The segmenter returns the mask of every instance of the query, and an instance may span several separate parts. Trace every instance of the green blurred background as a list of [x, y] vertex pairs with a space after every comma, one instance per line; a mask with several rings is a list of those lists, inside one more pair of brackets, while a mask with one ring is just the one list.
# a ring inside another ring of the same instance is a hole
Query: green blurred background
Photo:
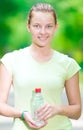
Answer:
[[[51, 4], [55, 9], [57, 14], [58, 24], [58, 28], [53, 40], [52, 43], [53, 48], [63, 53], [67, 54], [72, 57], [78, 62], [81, 67], [80, 76], [80, 88], [82, 100], [83, 101], [83, 0], [0, 0], [0, 58], [6, 53], [14, 50], [17, 49], [23, 48], [30, 45], [31, 43], [31, 37], [28, 31], [27, 30], [27, 19], [28, 13], [33, 4], [37, 3], [38, 2], [46, 2]], [[3, 126], [7, 128], [6, 124], [3, 123]], [[2, 130], [2, 127], [0, 125], [1, 130]], [[8, 128], [9, 130], [9, 126], [8, 124]], [[76, 127], [75, 130], [77, 130]], [[83, 104], [83, 102], [81, 103]], [[80, 127], [79, 129], [81, 129]]]
[[57, 14], [58, 24], [58, 29], [56, 33], [55, 34], [52, 44], [53, 48], [70, 56], [74, 58], [79, 64], [82, 68], [81, 71], [83, 71], [83, 0], [42, 0], [4, 0], [0, 0], [0, 58], [6, 53], [10, 51], [28, 46], [31, 42], [31, 37], [28, 31], [27, 30], [27, 18], [29, 10], [32, 6], [34, 4], [38, 2], [47, 2], [51, 4], [55, 9]]

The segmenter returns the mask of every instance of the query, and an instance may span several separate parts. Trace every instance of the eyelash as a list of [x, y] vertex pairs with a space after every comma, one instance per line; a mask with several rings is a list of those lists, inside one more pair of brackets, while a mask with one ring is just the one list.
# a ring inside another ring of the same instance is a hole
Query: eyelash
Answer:
[[[37, 25], [33, 25], [33, 27], [39, 28], [41, 26]], [[52, 28], [52, 26], [50, 25], [48, 25], [47, 28]]]
[[38, 25], [33, 25], [33, 26], [38, 28], [40, 26]]
[[46, 27], [50, 28], [53, 27], [49, 25]]

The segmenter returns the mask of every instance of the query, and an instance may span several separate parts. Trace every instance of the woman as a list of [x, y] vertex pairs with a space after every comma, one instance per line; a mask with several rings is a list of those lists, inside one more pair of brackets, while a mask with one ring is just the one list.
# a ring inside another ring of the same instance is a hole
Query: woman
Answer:
[[[79, 65], [77, 64], [75, 60], [63, 54], [56, 51], [51, 48], [51, 41], [55, 32], [56, 32], [57, 28], [57, 23], [56, 14], [54, 10], [51, 5], [44, 3], [39, 3], [35, 5], [34, 5], [30, 11], [28, 21], [27, 27], [32, 36], [32, 44], [28, 47], [9, 53], [3, 56], [1, 60], [0, 73], [0, 114], [9, 117], [14, 117], [14, 121], [13, 130], [31, 130], [35, 128], [35, 129], [48, 130], [52, 129], [53, 130], [72, 130], [72, 126], [70, 121], [69, 118], [73, 119], [77, 119], [80, 117], [81, 111], [81, 102], [79, 88], [79, 76], [78, 72], [80, 69]], [[40, 120], [44, 120], [44, 122], [43, 126], [37, 126], [30, 113], [31, 113], [30, 103], [32, 94], [32, 90], [37, 87], [41, 87], [43, 91], [43, 95], [46, 103], [37, 111], [38, 119]], [[15, 99], [15, 107], [12, 107], [7, 104], [7, 100], [10, 88], [13, 83]], [[69, 104], [67, 105], [62, 105], [61, 99], [61, 95], [63, 91], [64, 87], [65, 88], [68, 99]]]

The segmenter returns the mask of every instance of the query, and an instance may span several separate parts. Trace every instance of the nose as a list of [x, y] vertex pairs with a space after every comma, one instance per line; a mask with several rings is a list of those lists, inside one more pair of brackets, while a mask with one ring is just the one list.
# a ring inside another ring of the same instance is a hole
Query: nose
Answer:
[[45, 26], [44, 28], [43, 26], [40, 30], [40, 31], [41, 34], [45, 34], [46, 32]]

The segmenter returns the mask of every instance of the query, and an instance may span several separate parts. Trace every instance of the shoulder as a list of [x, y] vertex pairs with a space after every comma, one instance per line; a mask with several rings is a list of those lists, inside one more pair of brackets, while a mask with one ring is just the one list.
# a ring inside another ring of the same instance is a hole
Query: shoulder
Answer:
[[55, 51], [55, 58], [57, 62], [58, 66], [59, 66], [63, 69], [65, 70], [66, 76], [67, 81], [69, 78], [70, 78], [77, 72], [81, 69], [79, 65], [75, 59], [68, 56], [68, 55]]
[[12, 74], [17, 67], [18, 69], [18, 66], [22, 64], [24, 61], [25, 56], [23, 55], [26, 55], [27, 48], [22, 48], [24, 49], [15, 50], [11, 52], [6, 53], [0, 60], [0, 62], [4, 64], [8, 71]]
[[72, 59], [74, 58], [69, 57], [69, 55], [62, 53], [58, 51], [54, 51], [54, 55], [56, 60], [58, 61], [56, 62], [63, 63], [69, 62], [75, 59]]
[[16, 50], [15, 50], [11, 52], [6, 53], [2, 58], [2, 59], [5, 58], [9, 58], [7, 59], [12, 58], [10, 59], [14, 58], [17, 59], [17, 58], [22, 56], [25, 55], [25, 54], [28, 49], [28, 47], [24, 48]]
[[68, 55], [66, 54], [60, 53], [62, 52], [54, 51], [55, 54], [54, 55], [55, 59], [59, 65], [61, 65], [63, 67], [68, 68], [74, 66], [72, 67], [79, 66], [76, 60]]

